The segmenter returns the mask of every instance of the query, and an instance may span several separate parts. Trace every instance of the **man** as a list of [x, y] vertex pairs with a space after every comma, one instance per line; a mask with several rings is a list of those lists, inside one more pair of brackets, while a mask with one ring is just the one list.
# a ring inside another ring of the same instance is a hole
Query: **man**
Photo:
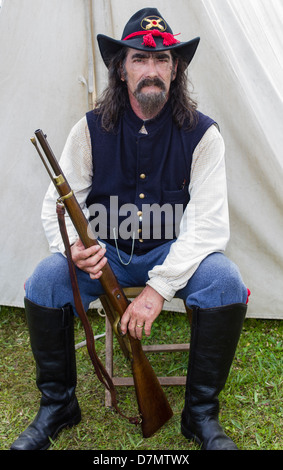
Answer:
[[[164, 300], [171, 300], [175, 296], [182, 298], [193, 311], [190, 355], [181, 430], [186, 439], [194, 439], [206, 449], [235, 449], [236, 445], [225, 434], [218, 421], [219, 406], [218, 395], [224, 387], [234, 355], [246, 312], [247, 290], [235, 265], [223, 255], [229, 236], [229, 229], [223, 140], [214, 121], [198, 111], [188, 92], [185, 72], [198, 46], [199, 37], [187, 42], [179, 42], [159, 12], [153, 8], [146, 8], [137, 12], [126, 24], [121, 41], [99, 34], [98, 40], [102, 57], [109, 71], [109, 84], [95, 110], [88, 113], [71, 131], [61, 158], [61, 166], [85, 213], [101, 241], [101, 245], [85, 249], [68, 219], [67, 225], [82, 298], [85, 308], [103, 292], [99, 279], [107, 259], [122, 286], [145, 285], [142, 293], [130, 304], [121, 321], [121, 330], [140, 340], [143, 333], [150, 335], [152, 323], [162, 311]], [[49, 445], [49, 435], [53, 440], [63, 427], [74, 425], [80, 421], [80, 409], [75, 395], [76, 371], [72, 320], [74, 308], [67, 263], [54, 209], [57, 196], [51, 185], [44, 201], [42, 216], [47, 237], [53, 254], [41, 262], [27, 282], [25, 303], [32, 348], [37, 368], [37, 384], [42, 394], [40, 409], [34, 421], [12, 445], [12, 449], [46, 449]], [[168, 224], [175, 229], [168, 231]]]

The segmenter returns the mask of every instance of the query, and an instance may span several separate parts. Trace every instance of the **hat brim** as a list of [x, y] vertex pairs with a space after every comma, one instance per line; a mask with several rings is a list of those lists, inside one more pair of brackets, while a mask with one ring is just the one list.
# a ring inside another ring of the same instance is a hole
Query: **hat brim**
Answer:
[[156, 39], [155, 37], [156, 47], [152, 47], [146, 46], [142, 44], [143, 40], [141, 37], [136, 37], [126, 40], [128, 41], [120, 40], [116, 40], [100, 33], [97, 37], [99, 47], [102, 58], [107, 68], [108, 68], [111, 60], [113, 56], [121, 50], [121, 48], [127, 47], [135, 49], [144, 51], [157, 52], [167, 50], [176, 50], [184, 59], [188, 66], [192, 59], [195, 53], [201, 38], [197, 37], [187, 42], [182, 42], [168, 46], [163, 46], [163, 39], [158, 37]]

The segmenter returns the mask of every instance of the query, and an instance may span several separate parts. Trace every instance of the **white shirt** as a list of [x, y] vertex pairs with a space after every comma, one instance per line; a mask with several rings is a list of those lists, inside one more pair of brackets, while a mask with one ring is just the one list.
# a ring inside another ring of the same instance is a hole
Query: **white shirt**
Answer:
[[[149, 273], [149, 279], [147, 283], [169, 301], [173, 298], [177, 290], [183, 288], [194, 273], [203, 259], [213, 252], [224, 252], [229, 239], [229, 222], [225, 162], [224, 156], [225, 150], [223, 138], [215, 126], [211, 126], [206, 132], [194, 151], [191, 168], [191, 175], [189, 187], [190, 200], [181, 220], [179, 236], [171, 246], [169, 253], [163, 263], [154, 267]], [[86, 117], [83, 117], [72, 129], [66, 142], [60, 161], [60, 165], [86, 217], [89, 218], [89, 212], [86, 206], [86, 199], [91, 189], [93, 172], [91, 142]], [[44, 199], [42, 211], [42, 221], [51, 252], [59, 252], [64, 253], [64, 247], [58, 225], [56, 210], [56, 202], [58, 195], [53, 183], [51, 183]], [[77, 233], [70, 219], [66, 213], [66, 223], [71, 245], [78, 239]]]

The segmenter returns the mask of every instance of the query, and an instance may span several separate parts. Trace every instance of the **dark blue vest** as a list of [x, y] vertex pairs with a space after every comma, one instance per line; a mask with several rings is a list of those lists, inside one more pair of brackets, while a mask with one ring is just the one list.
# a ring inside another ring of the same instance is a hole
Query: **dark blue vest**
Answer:
[[[93, 183], [87, 201], [92, 221], [91, 225], [96, 236], [114, 245], [116, 241], [120, 250], [130, 254], [133, 246], [133, 233], [135, 234], [134, 249], [135, 254], [142, 254], [178, 235], [178, 227], [181, 216], [190, 198], [188, 191], [192, 158], [194, 150], [206, 131], [215, 121], [198, 112], [199, 119], [195, 130], [187, 131], [183, 128], [179, 129], [173, 122], [170, 101], [156, 118], [145, 122], [138, 118], [129, 106], [119, 121], [117, 131], [110, 133], [102, 129], [100, 116], [91, 111], [86, 114], [91, 139], [93, 163]], [[140, 132], [144, 124], [147, 134]]]

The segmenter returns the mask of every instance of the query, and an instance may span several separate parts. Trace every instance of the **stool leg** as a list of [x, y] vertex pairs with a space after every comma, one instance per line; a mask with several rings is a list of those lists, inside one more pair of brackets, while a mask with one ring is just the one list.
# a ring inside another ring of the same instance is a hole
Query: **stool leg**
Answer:
[[[106, 314], [105, 321], [106, 334], [105, 341], [105, 346], [106, 354], [105, 363], [105, 367], [107, 371], [111, 378], [113, 378], [113, 332], [111, 324]], [[110, 407], [111, 405], [111, 396], [110, 392], [106, 389], [105, 390], [105, 406]]]
[[186, 311], [186, 312], [188, 316], [190, 326], [192, 326], [192, 320], [193, 310], [187, 306], [185, 301], [184, 300], [184, 304]]

